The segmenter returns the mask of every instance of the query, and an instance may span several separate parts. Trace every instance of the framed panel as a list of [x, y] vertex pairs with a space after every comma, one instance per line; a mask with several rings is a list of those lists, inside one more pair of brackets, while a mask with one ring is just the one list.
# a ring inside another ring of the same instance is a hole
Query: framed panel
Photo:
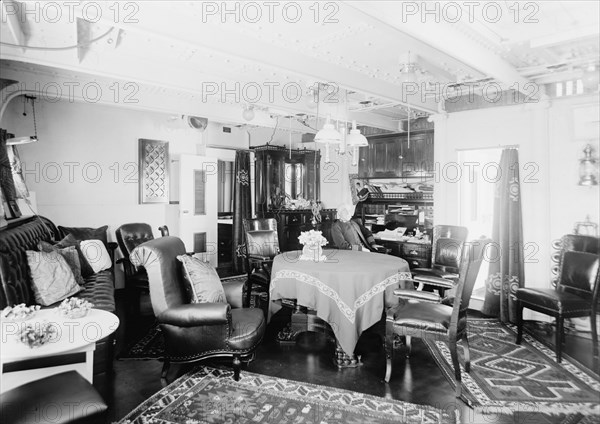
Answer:
[[168, 142], [166, 141], [143, 139], [139, 139], [139, 200], [140, 204], [153, 203], [169, 203], [169, 161]]
[[194, 170], [194, 215], [206, 215], [206, 171], [202, 170]]

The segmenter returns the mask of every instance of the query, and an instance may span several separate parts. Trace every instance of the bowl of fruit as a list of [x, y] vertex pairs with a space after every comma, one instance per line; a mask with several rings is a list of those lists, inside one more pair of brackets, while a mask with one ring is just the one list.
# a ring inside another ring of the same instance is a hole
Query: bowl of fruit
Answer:
[[58, 312], [62, 315], [68, 318], [72, 319], [85, 317], [93, 306], [94, 305], [87, 300], [73, 297], [62, 301], [58, 308]]
[[33, 317], [41, 307], [38, 305], [27, 306], [23, 303], [13, 306], [9, 306], [3, 309], [0, 316], [1, 316], [3, 320], [12, 321], [25, 321]]

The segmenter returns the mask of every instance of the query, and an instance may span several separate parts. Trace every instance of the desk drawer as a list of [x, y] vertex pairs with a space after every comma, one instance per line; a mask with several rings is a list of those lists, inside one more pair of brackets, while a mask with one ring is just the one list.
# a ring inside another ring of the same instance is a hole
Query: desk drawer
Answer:
[[306, 223], [306, 216], [308, 215], [301, 213], [297, 213], [299, 214], [286, 214], [283, 216], [284, 220], [284, 225], [290, 226], [299, 225]]
[[430, 255], [430, 249], [429, 245], [425, 245], [414, 243], [403, 243], [400, 248], [400, 253], [401, 257], [407, 258], [424, 259], [428, 259]]
[[428, 259], [417, 259], [408, 257], [404, 257], [404, 258], [408, 263], [408, 264], [411, 269], [416, 268], [429, 268], [430, 264]]

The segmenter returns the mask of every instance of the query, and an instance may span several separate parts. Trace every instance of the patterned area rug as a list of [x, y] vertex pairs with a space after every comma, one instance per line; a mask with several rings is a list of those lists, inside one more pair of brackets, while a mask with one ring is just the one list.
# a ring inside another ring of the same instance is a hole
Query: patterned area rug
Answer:
[[[463, 392], [469, 403], [482, 413], [497, 413], [512, 414], [517, 411], [549, 415], [565, 415], [566, 421], [560, 420], [556, 422], [600, 422], [600, 380], [591, 372], [566, 358], [560, 364], [556, 363], [554, 352], [527, 334], [523, 335], [522, 345], [515, 345], [516, 327], [512, 325], [503, 326], [497, 320], [483, 319], [469, 319], [469, 341], [471, 357], [471, 370], [469, 374], [462, 372]], [[454, 382], [454, 373], [447, 343], [439, 341], [435, 342], [425, 341], [428, 347], [450, 382]], [[464, 364], [463, 350], [459, 347], [460, 362]]]
[[[164, 357], [164, 339], [161, 331], [157, 324], [154, 324], [141, 338], [133, 342], [123, 353], [119, 355], [118, 359], [147, 360], [156, 359], [161, 361]], [[267, 305], [268, 293], [259, 290], [260, 288], [256, 287], [256, 291], [253, 290], [250, 302], [250, 307], [257, 308], [265, 308]], [[246, 281], [247, 277], [245, 275], [239, 277], [223, 278], [222, 281], [241, 280]]]
[[242, 371], [240, 381], [234, 381], [232, 371], [201, 366], [180, 378], [148, 399], [121, 420], [120, 424], [159, 422], [164, 424], [185, 423], [234, 423], [238, 424], [273, 423], [300, 423], [307, 424], [327, 423], [331, 424], [390, 423], [424, 424], [429, 423], [456, 423], [454, 416], [436, 408], [387, 399], [334, 388], [303, 383]]

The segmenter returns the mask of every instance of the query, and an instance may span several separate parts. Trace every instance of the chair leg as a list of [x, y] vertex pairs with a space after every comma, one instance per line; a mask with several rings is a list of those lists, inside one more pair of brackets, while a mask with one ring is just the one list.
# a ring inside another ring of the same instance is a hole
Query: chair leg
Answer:
[[451, 340], [449, 345], [452, 361], [454, 367], [455, 375], [456, 389], [455, 394], [458, 399], [462, 393], [462, 388], [460, 366], [457, 350], [457, 340]]
[[250, 307], [251, 295], [252, 289], [252, 285], [250, 275], [251, 277], [251, 272], [249, 272], [247, 277], [246, 290], [247, 290], [246, 293], [245, 305], [246, 307]]
[[467, 331], [465, 330], [462, 337], [464, 351], [465, 361], [465, 371], [470, 374], [470, 352]]
[[162, 387], [166, 387], [167, 385], [167, 376], [170, 366], [170, 362], [169, 360], [165, 358], [162, 369], [161, 374], [161, 379], [160, 377]]
[[556, 354], [557, 362], [560, 363], [562, 358], [561, 355], [563, 336], [564, 324], [564, 320], [562, 316], [558, 316], [556, 320], [556, 329], [555, 344], [556, 342], [555, 350]]
[[593, 354], [596, 358], [599, 354], [598, 349], [598, 340], [597, 327], [596, 316], [596, 312], [594, 308], [592, 308], [592, 313], [590, 317], [591, 321], [592, 342], [593, 344]]
[[240, 356], [238, 355], [234, 355], [233, 358], [234, 381], [239, 381], [240, 371], [241, 367], [241, 363]]
[[394, 346], [394, 333], [386, 334], [384, 338], [384, 347], [386, 358], [386, 371], [384, 380], [388, 384], [391, 378], [393, 360]]
[[518, 331], [517, 334], [516, 343], [517, 345], [521, 344], [522, 339], [523, 327], [523, 321], [522, 317], [523, 311], [523, 305], [521, 301], [517, 300], [516, 303], [516, 313], [517, 327]]
[[411, 353], [411, 336], [406, 335], [405, 337], [406, 349], [406, 358], [409, 358]]

